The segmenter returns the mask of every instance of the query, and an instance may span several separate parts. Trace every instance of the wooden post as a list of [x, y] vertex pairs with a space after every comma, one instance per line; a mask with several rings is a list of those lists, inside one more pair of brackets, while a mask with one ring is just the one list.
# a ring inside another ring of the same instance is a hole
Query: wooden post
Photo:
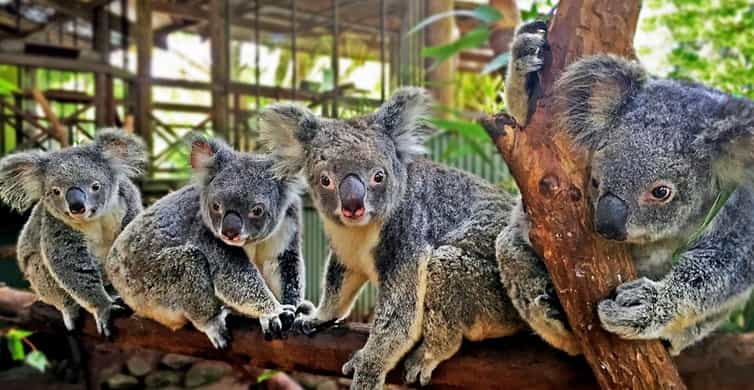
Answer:
[[[112, 84], [113, 80], [110, 74], [103, 72], [95, 72], [95, 123], [96, 127], [104, 127], [112, 125], [114, 121], [113, 90]], [[100, 61], [104, 64], [109, 64], [110, 46], [110, 38], [109, 19], [107, 9], [104, 5], [95, 9], [93, 13], [94, 49], [100, 55]]]
[[[426, 74], [426, 80], [436, 103], [444, 107], [454, 107], [455, 89], [453, 83], [453, 79], [456, 73], [458, 59], [456, 55], [453, 59], [449, 59], [429, 70]], [[454, 18], [443, 18], [429, 25], [425, 35], [425, 42], [427, 46], [432, 46], [449, 43], [457, 37], [457, 30]], [[426, 15], [433, 15], [454, 10], [454, 0], [428, 0], [426, 3]], [[427, 60], [430, 65], [433, 60]]]
[[153, 153], [153, 144], [151, 122], [151, 115], [152, 97], [150, 80], [151, 76], [151, 64], [153, 43], [152, 14], [152, 1], [148, 0], [136, 0], [137, 22], [136, 26], [135, 39], [137, 47], [137, 72], [135, 85], [136, 93], [134, 124], [135, 132], [143, 138], [147, 146], [148, 154], [151, 157]]
[[585, 55], [600, 53], [613, 53], [625, 56], [633, 56], [632, 42], [641, 5], [639, 0], [614, 1], [606, 0], [574, 0], [561, 3], [551, 23], [548, 36], [551, 52], [541, 76], [543, 93], [529, 124], [524, 128], [517, 128], [510, 118], [502, 115], [483, 121], [517, 182], [532, 222], [530, 236], [532, 244], [547, 266], [570, 324], [602, 389], [681, 389], [685, 388], [666, 350], [659, 341], [632, 341], [624, 340], [603, 330], [596, 314], [596, 304], [611, 294], [619, 284], [637, 278], [633, 263], [625, 247], [602, 239], [593, 233], [589, 209], [586, 201], [588, 190], [588, 174], [585, 156], [574, 147], [553, 121], [555, 106], [552, 88], [554, 82], [566, 65]]
[[210, 45], [211, 49], [212, 107], [212, 116], [213, 130], [228, 140], [229, 134], [229, 106], [228, 89], [230, 70], [229, 30], [230, 24], [228, 0], [211, 0], [209, 10]]

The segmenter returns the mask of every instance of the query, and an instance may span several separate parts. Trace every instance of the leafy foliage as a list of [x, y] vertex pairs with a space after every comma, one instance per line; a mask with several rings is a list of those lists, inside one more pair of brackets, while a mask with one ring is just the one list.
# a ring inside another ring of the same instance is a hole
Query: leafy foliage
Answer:
[[651, 0], [646, 5], [657, 10], [657, 15], [645, 19], [642, 28], [649, 31], [655, 31], [663, 27], [668, 29], [673, 39], [673, 47], [667, 59], [672, 68], [669, 77], [687, 80], [695, 80], [731, 93], [754, 98], [754, 41], [751, 36], [754, 29], [754, 3], [750, 0], [719, 0], [711, 1], [689, 0]]
[[[5, 333], [4, 337], [6, 340], [6, 346], [13, 361], [22, 362], [42, 372], [44, 372], [49, 364], [46, 355], [38, 350], [36, 348], [28, 339], [32, 334], [30, 331], [12, 328]], [[31, 349], [31, 352], [27, 353], [24, 344], [28, 345]]]

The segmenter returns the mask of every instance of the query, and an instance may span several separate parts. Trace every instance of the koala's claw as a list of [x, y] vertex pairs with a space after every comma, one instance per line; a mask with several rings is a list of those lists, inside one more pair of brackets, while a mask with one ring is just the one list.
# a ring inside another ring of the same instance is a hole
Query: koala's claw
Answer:
[[367, 390], [373, 390], [382, 389], [384, 385], [384, 374], [374, 370], [378, 367], [365, 362], [363, 350], [358, 350], [352, 355], [351, 359], [342, 366], [342, 373], [347, 376], [353, 376], [353, 380], [350, 389]]
[[122, 306], [112, 303], [105, 307], [99, 309], [94, 315], [98, 333], [102, 336], [106, 338], [110, 338], [111, 334], [109, 327], [110, 318], [112, 313], [115, 312], [125, 310]]
[[406, 359], [404, 365], [405, 373], [404, 382], [409, 385], [416, 383], [418, 379], [420, 386], [426, 386], [430, 383], [432, 375], [433, 367], [425, 360], [423, 351], [416, 350]]
[[527, 320], [532, 328], [547, 342], [557, 348], [571, 355], [577, 355], [581, 353], [580, 345], [571, 331], [558, 301], [553, 294], [544, 293], [534, 298], [532, 303], [529, 307], [529, 316]]
[[263, 332], [265, 341], [269, 341], [273, 339], [278, 339], [282, 338], [283, 325], [279, 314], [269, 316], [264, 316], [260, 318], [260, 322]]
[[229, 332], [226, 327], [219, 327], [214, 331], [205, 333], [213, 346], [217, 349], [225, 349], [228, 345], [230, 338]]
[[309, 301], [308, 300], [304, 300], [300, 302], [295, 311], [297, 316], [299, 315], [303, 315], [307, 316], [311, 314], [314, 310], [315, 308], [313, 304]]
[[294, 321], [296, 317], [296, 308], [292, 305], [283, 305], [283, 311], [279, 314], [279, 318], [281, 323], [282, 330], [281, 331], [281, 337], [286, 339], [288, 331], [292, 328]]
[[335, 320], [322, 321], [311, 316], [299, 316], [294, 320], [293, 329], [297, 332], [308, 336], [312, 336], [316, 333], [334, 325], [338, 322]]
[[616, 298], [603, 300], [598, 306], [598, 315], [602, 324], [603, 328], [622, 337], [632, 339], [646, 339], [657, 338], [660, 329], [666, 321], [658, 314], [668, 312], [668, 310], [656, 310], [659, 297], [659, 283], [646, 278], [643, 278], [623, 284], [617, 288]]

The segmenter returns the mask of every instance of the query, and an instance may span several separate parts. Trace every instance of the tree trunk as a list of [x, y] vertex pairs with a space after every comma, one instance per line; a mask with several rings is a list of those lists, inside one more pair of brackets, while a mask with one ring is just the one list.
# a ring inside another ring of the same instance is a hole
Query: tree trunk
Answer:
[[605, 389], [636, 389], [685, 388], [666, 350], [659, 341], [632, 341], [624, 340], [603, 330], [596, 314], [596, 304], [612, 293], [618, 284], [637, 278], [631, 257], [624, 246], [601, 239], [593, 233], [590, 214], [585, 195], [589, 176], [584, 154], [576, 149], [553, 122], [554, 104], [552, 85], [566, 65], [585, 55], [608, 52], [624, 56], [633, 56], [632, 42], [640, 8], [640, 0], [613, 1], [607, 0], [576, 0], [562, 2], [550, 24], [548, 39], [551, 49], [541, 76], [542, 95], [528, 126], [519, 129], [510, 117], [500, 115], [483, 121], [517, 182], [532, 222], [530, 237], [535, 250], [543, 259], [552, 278], [567, 317], [600, 386]]

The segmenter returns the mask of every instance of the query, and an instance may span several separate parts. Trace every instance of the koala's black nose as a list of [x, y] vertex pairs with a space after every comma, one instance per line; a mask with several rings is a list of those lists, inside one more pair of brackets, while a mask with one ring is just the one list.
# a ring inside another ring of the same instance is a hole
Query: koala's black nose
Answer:
[[626, 226], [628, 212], [628, 208], [625, 202], [611, 193], [607, 193], [599, 199], [597, 207], [595, 211], [595, 231], [607, 239], [621, 241], [625, 240], [627, 235]]
[[68, 205], [69, 209], [72, 214], [81, 214], [85, 212], [86, 208], [85, 204], [86, 200], [86, 193], [78, 187], [73, 187], [67, 190], [65, 198]]
[[230, 211], [225, 214], [222, 221], [221, 232], [224, 237], [230, 240], [234, 240], [239, 237], [242, 231], [243, 227], [243, 222], [239, 214], [235, 212]]
[[366, 188], [364, 184], [358, 176], [354, 174], [349, 174], [341, 181], [339, 188], [339, 194], [341, 202], [341, 212], [345, 217], [352, 218], [360, 218], [364, 213], [364, 200], [366, 192]]

